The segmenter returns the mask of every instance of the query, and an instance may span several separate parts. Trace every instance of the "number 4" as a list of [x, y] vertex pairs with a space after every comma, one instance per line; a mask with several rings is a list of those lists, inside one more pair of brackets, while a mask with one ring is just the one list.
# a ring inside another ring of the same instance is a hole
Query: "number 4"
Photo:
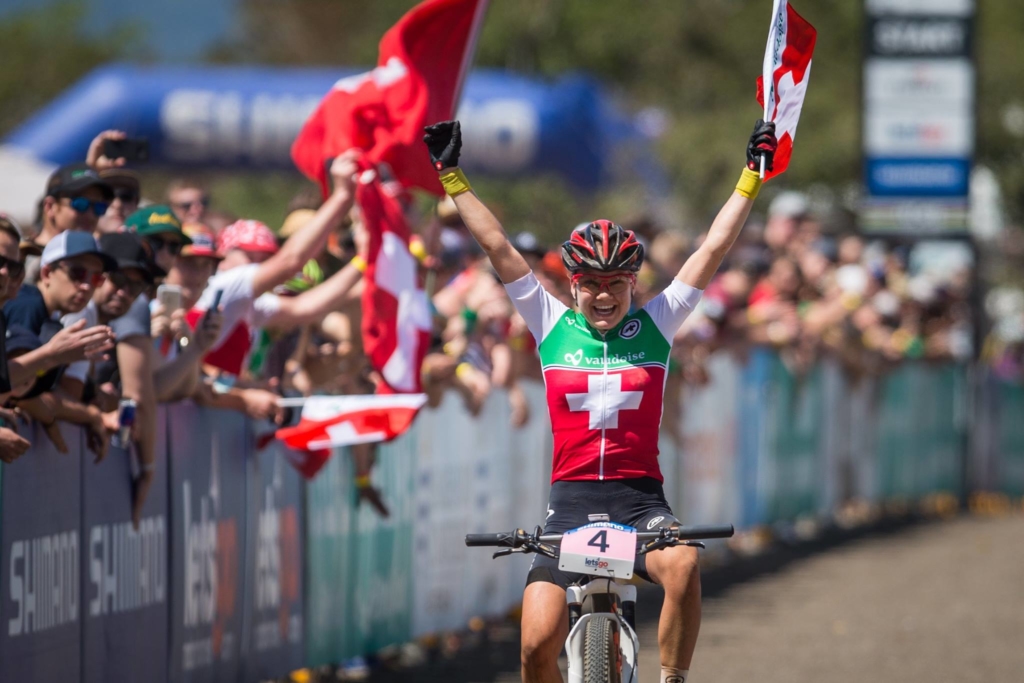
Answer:
[[586, 544], [589, 546], [597, 547], [601, 553], [605, 553], [609, 545], [607, 541], [607, 530], [601, 530]]

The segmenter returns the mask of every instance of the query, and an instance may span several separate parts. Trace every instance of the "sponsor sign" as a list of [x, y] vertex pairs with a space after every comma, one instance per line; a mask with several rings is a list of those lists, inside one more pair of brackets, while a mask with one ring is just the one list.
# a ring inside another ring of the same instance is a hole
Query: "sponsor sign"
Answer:
[[165, 412], [160, 414], [154, 480], [144, 504], [138, 529], [134, 528], [131, 518], [131, 488], [132, 466], [128, 451], [112, 447], [105, 460], [93, 465], [91, 452], [82, 454], [82, 490], [83, 512], [81, 612], [83, 616], [82, 662], [84, 683], [105, 683], [109, 681], [146, 681], [157, 683], [167, 680], [167, 631], [169, 603], [169, 519], [167, 505], [167, 441]]
[[243, 569], [246, 508], [246, 460], [251, 442], [245, 418], [238, 413], [198, 408], [189, 402], [168, 408], [170, 431], [174, 436], [170, 448], [170, 508], [173, 521], [171, 532], [171, 626], [170, 676], [174, 681], [199, 681], [234, 680], [239, 677], [242, 636]]
[[22, 427], [23, 433], [33, 444], [32, 450], [6, 469], [3, 482], [0, 540], [0, 681], [77, 681], [81, 673], [81, 622], [84, 605], [81, 595], [81, 572], [83, 547], [80, 524], [81, 510], [81, 435], [77, 428], [64, 424], [61, 431], [70, 453], [60, 455], [41, 429]]
[[972, 49], [972, 19], [946, 16], [897, 16], [887, 15], [868, 18], [867, 53], [873, 56], [886, 57], [969, 57]]
[[884, 197], [889, 196], [962, 196], [967, 193], [969, 181], [969, 165], [967, 160], [960, 158], [949, 158], [939, 159], [917, 158], [919, 159], [868, 159], [866, 163], [867, 184], [872, 195]]
[[275, 442], [249, 458], [249, 511], [246, 549], [245, 664], [245, 680], [264, 680], [284, 677], [304, 664], [303, 633], [302, 574], [303, 547], [300, 520], [302, 481], [299, 474], [287, 461], [281, 443]]

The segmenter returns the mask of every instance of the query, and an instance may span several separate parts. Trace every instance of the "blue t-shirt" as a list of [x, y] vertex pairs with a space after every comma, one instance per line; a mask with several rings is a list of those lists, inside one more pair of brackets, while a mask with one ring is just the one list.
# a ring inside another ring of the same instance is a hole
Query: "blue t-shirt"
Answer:
[[[3, 310], [9, 325], [20, 325], [38, 336], [42, 336], [43, 328], [48, 321], [52, 321], [52, 317], [47, 310], [42, 294], [36, 286], [29, 284], [23, 284], [14, 298], [6, 303]], [[61, 329], [58, 322], [56, 329]]]

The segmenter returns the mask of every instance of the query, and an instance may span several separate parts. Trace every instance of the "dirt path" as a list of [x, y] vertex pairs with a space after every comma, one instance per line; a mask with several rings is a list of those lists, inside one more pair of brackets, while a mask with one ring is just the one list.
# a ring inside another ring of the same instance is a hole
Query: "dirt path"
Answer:
[[[784, 556], [777, 569], [762, 567], [753, 578], [736, 582], [734, 577], [710, 576], [705, 589], [704, 618], [691, 683], [822, 683], [971, 683], [1024, 682], [1024, 515], [1005, 518], [965, 518], [910, 527], [896, 533], [874, 535], [802, 557]], [[492, 631], [492, 640], [461, 659], [417, 670], [374, 675], [372, 681], [518, 681], [515, 628]], [[657, 682], [656, 623], [659, 593], [641, 593], [640, 636], [643, 648], [640, 683]]]

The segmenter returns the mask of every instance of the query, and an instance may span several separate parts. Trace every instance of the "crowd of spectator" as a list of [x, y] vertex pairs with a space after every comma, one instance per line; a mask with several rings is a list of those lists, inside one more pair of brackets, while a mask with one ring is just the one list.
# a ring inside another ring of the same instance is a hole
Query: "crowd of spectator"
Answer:
[[[0, 214], [0, 296], [4, 297], [5, 345], [0, 346], [0, 390], [4, 401], [0, 459], [12, 463], [31, 446], [17, 431], [19, 421], [34, 419], [62, 451], [59, 420], [83, 425], [97, 459], [105, 457], [111, 437], [121, 429], [121, 405], [130, 400], [137, 411], [130, 435], [137, 459], [136, 510], [140, 506], [153, 476], [157, 403], [191, 399], [202, 405], [233, 409], [280, 426], [287, 417], [279, 396], [372, 393], [380, 380], [363, 355], [360, 330], [364, 232], [354, 201], [355, 159], [342, 155], [330, 167], [334, 191], [325, 201], [317, 192], [299, 194], [290, 204], [276, 232], [263, 223], [218, 211], [202, 182], [174, 180], [161, 204], [146, 200], [138, 173], [103, 155], [103, 141], [124, 136], [108, 130], [95, 138], [84, 163], [58, 168], [44, 189], [36, 225], [25, 228]], [[971, 263], [950, 261], [941, 269], [917, 267], [912, 249], [825, 230], [800, 193], [785, 193], [772, 200], [763, 224], [753, 218], [676, 340], [666, 399], [665, 428], [676, 439], [682, 386], [708, 383], [707, 358], [718, 349], [741, 354], [753, 344], [775, 346], [794, 373], [806, 372], [822, 353], [832, 353], [850, 373], [876, 373], [903, 359], [966, 360], [972, 356]], [[422, 370], [424, 388], [434, 406], [453, 390], [475, 415], [495, 387], [504, 390], [514, 427], [531, 419], [521, 383], [541, 378], [535, 342], [450, 202], [445, 200], [424, 216], [409, 202], [409, 217], [416, 230], [412, 250], [420, 262], [434, 320], [433, 341]], [[637, 280], [636, 303], [640, 305], [662, 289], [699, 241], [645, 219], [624, 222], [646, 244], [648, 258]], [[514, 232], [512, 239], [547, 288], [571, 306], [569, 285], [555, 244], [545, 246], [533, 232]], [[386, 507], [368, 481], [374, 453], [369, 446], [355, 449], [357, 482], [364, 498], [385, 515]]]

